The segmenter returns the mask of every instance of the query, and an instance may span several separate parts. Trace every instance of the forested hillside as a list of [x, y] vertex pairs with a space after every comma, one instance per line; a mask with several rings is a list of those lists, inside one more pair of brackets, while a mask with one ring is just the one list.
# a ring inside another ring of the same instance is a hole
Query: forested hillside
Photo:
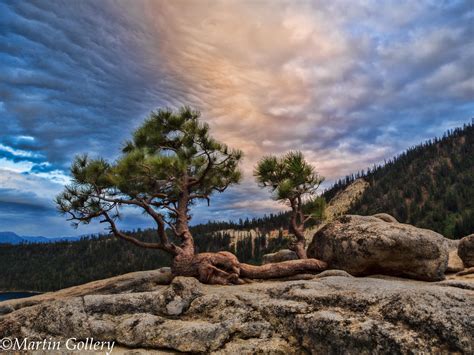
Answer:
[[82, 239], [76, 242], [63, 242], [44, 244], [0, 245], [0, 290], [19, 290], [48, 291], [55, 290], [90, 281], [109, 277], [132, 271], [152, 269], [170, 264], [166, 255], [157, 251], [134, 247], [125, 242], [106, 237], [92, 237]]
[[[76, 242], [62, 242], [43, 244], [0, 245], [0, 290], [16, 290], [49, 291], [63, 288], [134, 271], [154, 269], [171, 265], [169, 256], [158, 250], [140, 248], [111, 236], [86, 237]], [[241, 262], [258, 263], [264, 254], [287, 247], [287, 241], [281, 230], [267, 233], [281, 222], [281, 216], [273, 215], [268, 217], [250, 220], [246, 219], [235, 223], [210, 223], [192, 227], [192, 231], [195, 238], [196, 247], [199, 252], [228, 250], [236, 254]], [[157, 234], [152, 230], [139, 230], [130, 233], [141, 240], [153, 242]], [[249, 230], [258, 225], [267, 226], [267, 229]]]
[[357, 174], [337, 183], [333, 191], [340, 189], [361, 175], [370, 184], [360, 199], [352, 207], [349, 213], [365, 215], [386, 212], [396, 217], [399, 221], [434, 230], [449, 238], [457, 239], [474, 232], [474, 125], [470, 124], [463, 127], [449, 131], [443, 137], [428, 141], [423, 144], [409, 149], [404, 153], [380, 166], [370, 169], [366, 172]]
[[[351, 208], [350, 212], [356, 214], [372, 214], [384, 211], [393, 215], [400, 221], [435, 230], [450, 238], [458, 238], [474, 232], [474, 124], [447, 132], [444, 136], [409, 149], [404, 153], [380, 166], [347, 177], [339, 181], [322, 195], [328, 201], [358, 178], [364, 178], [369, 184], [362, 196]], [[77, 242], [61, 242], [50, 244], [26, 244], [17, 246], [7, 245], [0, 246], [0, 290], [24, 290], [49, 291], [129, 272], [156, 268], [169, 265], [169, 257], [158, 251], [138, 248], [126, 242], [105, 236], [85, 238]], [[191, 227], [198, 251], [230, 250], [243, 262], [258, 263], [264, 254], [278, 250], [287, 246], [286, 230], [289, 216], [286, 212], [260, 218], [239, 220], [234, 222], [213, 222]], [[151, 241], [155, 234], [152, 230], [139, 230], [132, 233], [138, 238]]]

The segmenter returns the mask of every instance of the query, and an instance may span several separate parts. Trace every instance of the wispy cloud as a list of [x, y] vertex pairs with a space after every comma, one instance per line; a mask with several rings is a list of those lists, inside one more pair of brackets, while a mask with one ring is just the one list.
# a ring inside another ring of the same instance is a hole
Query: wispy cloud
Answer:
[[[473, 9], [469, 1], [440, 2], [426, 1], [247, 1], [163, 1], [103, 1], [75, 2], [43, 1], [1, 2], [0, 10], [0, 182], [15, 172], [20, 182], [25, 177], [34, 179], [36, 188], [52, 197], [66, 180], [67, 168], [74, 154], [83, 152], [115, 158], [123, 141], [152, 108], [165, 105], [175, 107], [182, 104], [191, 104], [200, 109], [217, 137], [232, 146], [242, 148], [245, 153], [244, 169], [246, 177], [242, 185], [215, 199], [210, 208], [196, 208], [195, 220], [233, 218], [273, 211], [283, 207], [268, 200], [268, 193], [258, 190], [251, 175], [254, 164], [261, 155], [301, 149], [328, 181], [383, 160], [418, 142], [469, 120], [474, 114], [474, 76]], [[6, 193], [0, 191], [0, 200], [7, 204]], [[21, 195], [21, 186], [9, 187]], [[125, 226], [139, 223], [135, 219]]]

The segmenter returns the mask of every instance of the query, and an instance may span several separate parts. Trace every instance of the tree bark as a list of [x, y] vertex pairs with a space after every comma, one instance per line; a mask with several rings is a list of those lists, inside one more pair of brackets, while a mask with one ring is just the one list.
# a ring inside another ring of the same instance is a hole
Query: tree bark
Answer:
[[256, 266], [239, 262], [236, 256], [229, 252], [218, 252], [216, 253], [202, 253], [189, 257], [189, 255], [178, 255], [174, 258], [172, 266], [172, 271], [175, 276], [181, 276], [196, 277], [201, 283], [222, 285], [239, 284], [246, 283], [242, 278], [257, 279], [268, 279], [292, 276], [301, 273], [317, 273], [326, 269], [327, 266], [325, 262], [316, 259], [294, 260], [278, 263]]
[[304, 221], [300, 221], [298, 224], [298, 218], [301, 218], [301, 208], [295, 200], [290, 200], [290, 204], [292, 209], [292, 212], [290, 222], [290, 229], [289, 227], [290, 232], [294, 234], [296, 240], [289, 245], [289, 249], [295, 252], [299, 259], [307, 259], [306, 248], [306, 240], [304, 234]]
[[305, 246], [306, 242], [304, 236], [304, 234], [302, 238], [297, 237], [297, 240], [292, 243], [289, 245], [289, 249], [295, 252], [297, 255], [299, 259], [308, 259]]
[[276, 263], [271, 263], [259, 266], [241, 263], [240, 266], [240, 275], [243, 277], [255, 279], [268, 279], [292, 276], [301, 273], [315, 273], [323, 271], [327, 268], [327, 264], [321, 260], [315, 259], [305, 259], [303, 260], [293, 260]]
[[189, 178], [186, 176], [183, 183], [182, 190], [178, 199], [176, 229], [179, 238], [181, 239], [182, 243], [180, 246], [184, 251], [187, 256], [194, 255], [195, 251], [194, 245], [194, 241], [188, 225], [188, 212], [189, 198], [190, 194], [188, 188], [189, 190]]
[[239, 279], [240, 269], [238, 259], [232, 253], [226, 252], [218, 252], [216, 253], [201, 253], [191, 256], [185, 253], [177, 255], [173, 260], [172, 267], [172, 271], [175, 276], [182, 276], [195, 277], [203, 283], [210, 284], [219, 284], [223, 285], [232, 284], [239, 284], [244, 282]]

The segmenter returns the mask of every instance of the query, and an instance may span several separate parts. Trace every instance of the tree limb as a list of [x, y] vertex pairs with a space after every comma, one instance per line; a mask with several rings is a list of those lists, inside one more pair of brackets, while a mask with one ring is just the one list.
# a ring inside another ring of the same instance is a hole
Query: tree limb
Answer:
[[119, 238], [125, 240], [134, 244], [140, 247], [151, 249], [157, 249], [162, 250], [169, 253], [174, 254], [174, 252], [166, 247], [160, 243], [154, 243], [144, 242], [139, 240], [120, 231], [117, 227], [114, 221], [107, 212], [103, 211], [102, 214], [104, 217], [106, 222], [108, 222], [111, 230], [114, 235]]
[[[163, 249], [173, 254], [176, 254], [177, 245], [170, 243], [166, 232], [165, 223], [162, 216], [158, 213], [148, 204], [144, 200], [138, 199], [127, 199], [108, 198], [104, 196], [95, 195], [91, 197], [117, 204], [127, 204], [139, 206], [143, 208], [155, 221], [158, 227], [157, 232], [158, 236], [160, 239]], [[96, 217], [101, 214], [99, 214], [94, 217]]]

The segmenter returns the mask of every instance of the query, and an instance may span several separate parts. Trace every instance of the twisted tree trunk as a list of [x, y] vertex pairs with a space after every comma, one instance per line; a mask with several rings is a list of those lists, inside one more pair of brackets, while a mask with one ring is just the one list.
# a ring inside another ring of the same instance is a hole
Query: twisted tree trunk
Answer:
[[299, 226], [297, 223], [295, 213], [292, 217], [290, 223], [290, 232], [295, 235], [295, 240], [289, 244], [289, 249], [293, 251], [297, 254], [299, 259], [307, 259], [306, 246], [306, 240], [304, 234], [304, 225]]
[[291, 242], [288, 248], [296, 253], [299, 259], [307, 259], [306, 246], [306, 241], [304, 235], [296, 232], [293, 232], [295, 235], [297, 239], [295, 241]]
[[290, 199], [290, 204], [292, 209], [289, 228], [290, 233], [294, 234], [295, 240], [289, 245], [289, 249], [295, 252], [299, 259], [307, 259], [306, 246], [306, 241], [304, 233], [305, 229], [304, 222], [305, 224], [305, 217], [302, 210], [302, 202], [300, 196], [296, 199]]

